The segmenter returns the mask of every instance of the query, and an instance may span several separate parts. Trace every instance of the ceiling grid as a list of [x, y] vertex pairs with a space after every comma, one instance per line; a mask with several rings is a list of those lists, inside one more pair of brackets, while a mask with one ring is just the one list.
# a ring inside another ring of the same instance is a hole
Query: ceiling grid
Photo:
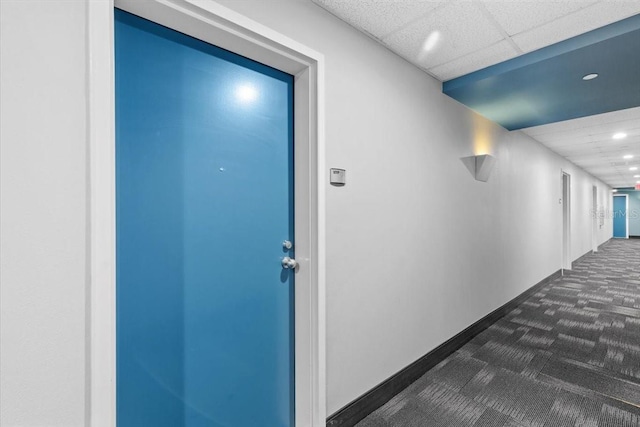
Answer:
[[[317, 4], [344, 21], [367, 34], [394, 52], [441, 81], [448, 81], [527, 54], [636, 15], [640, 14], [640, 0], [357, 0], [312, 0]], [[525, 128], [522, 131], [614, 187], [627, 187], [635, 184], [637, 173], [628, 169], [635, 165], [640, 166], [640, 107]], [[627, 138], [613, 141], [612, 134], [625, 131]], [[623, 155], [633, 155], [634, 159], [622, 159]], [[429, 37], [437, 39], [430, 47]], [[640, 84], [628, 90], [640, 90]]]

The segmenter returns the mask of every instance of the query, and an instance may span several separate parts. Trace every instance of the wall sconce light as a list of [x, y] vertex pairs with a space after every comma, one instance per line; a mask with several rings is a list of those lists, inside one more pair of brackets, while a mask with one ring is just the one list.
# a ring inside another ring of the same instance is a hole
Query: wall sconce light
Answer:
[[465, 157], [461, 159], [469, 171], [476, 180], [483, 182], [487, 182], [489, 178], [496, 161], [496, 158], [490, 155], [484, 154], [486, 155], [481, 155]]
[[479, 155], [475, 157], [475, 179], [482, 182], [487, 182], [491, 173], [496, 160], [496, 158], [490, 155]]

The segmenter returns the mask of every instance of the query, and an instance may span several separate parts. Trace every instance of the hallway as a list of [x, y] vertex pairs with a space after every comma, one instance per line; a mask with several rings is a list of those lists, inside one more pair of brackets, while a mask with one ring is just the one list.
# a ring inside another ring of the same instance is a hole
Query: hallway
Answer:
[[573, 266], [573, 270], [545, 287], [503, 318], [468, 343], [360, 423], [358, 427], [409, 426], [474, 426], [479, 427], [550, 426], [640, 426], [640, 240], [610, 240], [598, 253], [589, 255]]
[[[640, 240], [613, 241], [615, 216], [629, 219], [624, 235], [640, 236], [640, 74], [640, 0], [241, 0], [0, 0], [0, 427], [228, 427], [559, 426], [640, 426]], [[135, 44], [120, 36], [136, 29], [117, 20], [124, 13], [140, 21]], [[562, 262], [581, 261], [559, 281]], [[204, 57], [216, 51], [225, 64], [213, 67]], [[135, 421], [121, 423], [126, 409]], [[142, 401], [132, 405], [127, 393]]]

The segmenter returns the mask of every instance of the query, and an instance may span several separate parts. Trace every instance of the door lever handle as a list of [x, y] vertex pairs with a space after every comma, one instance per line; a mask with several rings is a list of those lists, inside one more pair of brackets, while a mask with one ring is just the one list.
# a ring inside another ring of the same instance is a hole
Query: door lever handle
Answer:
[[281, 264], [284, 269], [294, 269], [298, 266], [298, 262], [296, 260], [289, 257], [284, 257], [282, 260]]

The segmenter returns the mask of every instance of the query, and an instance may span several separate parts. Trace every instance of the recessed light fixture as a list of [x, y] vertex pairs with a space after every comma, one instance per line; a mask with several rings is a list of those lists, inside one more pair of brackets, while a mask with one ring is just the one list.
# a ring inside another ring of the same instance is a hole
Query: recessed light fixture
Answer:
[[598, 77], [598, 74], [596, 73], [590, 73], [586, 75], [581, 78], [586, 81], [594, 79]]
[[634, 175], [633, 178], [640, 178], [640, 175]]
[[612, 137], [613, 139], [617, 140], [626, 138], [627, 134], [623, 132], [617, 132], [619, 133], [615, 133]]
[[634, 171], [638, 170], [638, 167], [630, 167], [629, 169], [630, 171]]
[[631, 159], [635, 156], [631, 155], [624, 155], [623, 158], [626, 159]]

